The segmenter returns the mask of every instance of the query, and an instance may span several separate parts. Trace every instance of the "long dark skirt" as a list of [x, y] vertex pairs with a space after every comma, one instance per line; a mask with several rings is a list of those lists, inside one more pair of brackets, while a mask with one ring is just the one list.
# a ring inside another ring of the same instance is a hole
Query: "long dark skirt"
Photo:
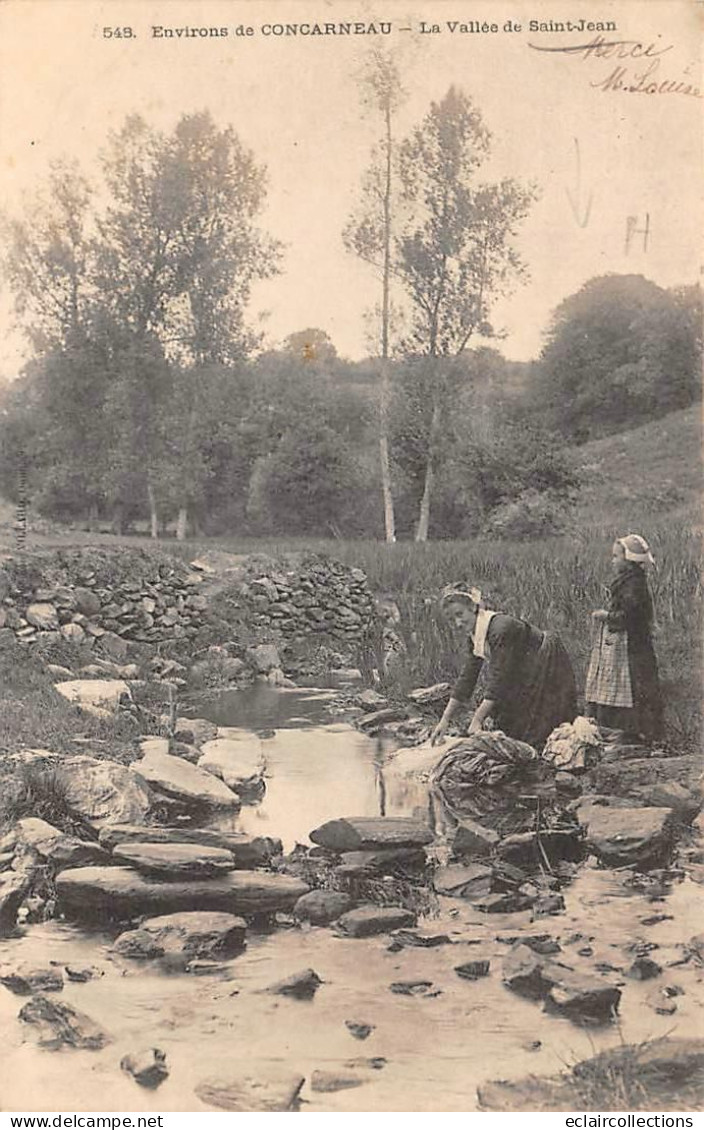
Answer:
[[498, 727], [508, 735], [536, 747], [541, 746], [555, 727], [566, 721], [573, 721], [577, 714], [576, 682], [570, 658], [559, 637], [547, 631], [540, 647], [524, 656], [517, 672], [514, 692], [509, 701], [497, 703], [493, 714]]

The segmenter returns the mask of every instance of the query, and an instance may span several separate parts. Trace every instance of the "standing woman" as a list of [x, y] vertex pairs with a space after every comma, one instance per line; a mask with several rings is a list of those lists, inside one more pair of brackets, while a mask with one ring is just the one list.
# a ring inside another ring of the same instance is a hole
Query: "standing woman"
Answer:
[[444, 590], [441, 599], [441, 611], [459, 628], [468, 634], [469, 658], [451, 693], [451, 698], [431, 737], [432, 744], [442, 740], [450, 720], [460, 707], [470, 702], [482, 664], [487, 661], [488, 669], [483, 699], [473, 714], [468, 733], [480, 731], [488, 715], [505, 734], [534, 746], [542, 745], [553, 729], [561, 723], [573, 720], [577, 713], [575, 679], [569, 657], [557, 635], [536, 628], [523, 620], [485, 608], [479, 589], [454, 584]]
[[655, 562], [645, 539], [636, 534], [629, 534], [614, 541], [612, 549], [612, 580], [609, 586], [609, 607], [592, 612], [593, 644], [585, 691], [588, 712], [602, 725], [621, 730], [650, 742], [659, 742], [663, 735], [663, 711], [657, 663], [652, 638], [653, 604], [645, 569]]

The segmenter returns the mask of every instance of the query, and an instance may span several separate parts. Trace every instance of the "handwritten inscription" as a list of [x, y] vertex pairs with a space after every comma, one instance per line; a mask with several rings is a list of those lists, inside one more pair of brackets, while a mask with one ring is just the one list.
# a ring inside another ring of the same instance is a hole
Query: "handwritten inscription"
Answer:
[[541, 52], [562, 54], [581, 61], [615, 61], [616, 65], [603, 77], [590, 81], [590, 87], [605, 92], [618, 92], [653, 95], [676, 94], [701, 98], [702, 94], [698, 87], [684, 78], [665, 74], [661, 68], [662, 56], [673, 50], [673, 44], [661, 45], [653, 42], [645, 43], [638, 40], [609, 40], [600, 33], [587, 42], [549, 46], [530, 43], [531, 49]]

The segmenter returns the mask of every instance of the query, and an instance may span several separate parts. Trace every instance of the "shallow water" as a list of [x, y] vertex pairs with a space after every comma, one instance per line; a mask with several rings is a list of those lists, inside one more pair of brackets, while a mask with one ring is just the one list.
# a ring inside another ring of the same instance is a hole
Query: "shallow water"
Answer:
[[[60, 997], [90, 1015], [113, 1036], [102, 1051], [40, 1051], [17, 1014], [24, 1000], [0, 987], [0, 1019], [4, 1035], [3, 1108], [7, 1110], [194, 1111], [207, 1109], [193, 1093], [197, 1082], [212, 1075], [246, 1071], [256, 1076], [273, 1064], [310, 1077], [314, 1069], [340, 1069], [349, 1059], [384, 1056], [386, 1066], [365, 1071], [363, 1086], [326, 1095], [303, 1088], [304, 1111], [475, 1111], [477, 1085], [486, 1080], [555, 1073], [603, 1048], [667, 1034], [690, 1036], [700, 1030], [704, 990], [701, 967], [681, 964], [681, 943], [702, 928], [703, 888], [685, 879], [656, 901], [624, 886], [623, 876], [586, 866], [565, 893], [566, 913], [536, 923], [534, 930], [556, 935], [564, 948], [558, 959], [589, 973], [598, 960], [616, 967], [610, 977], [623, 986], [619, 1025], [584, 1030], [511, 993], [501, 983], [501, 960], [509, 946], [496, 938], [529, 923], [529, 914], [484, 916], [459, 900], [440, 899], [440, 916], [425, 923], [454, 943], [431, 949], [388, 950], [388, 937], [359, 940], [338, 938], [330, 930], [283, 928], [266, 935], [249, 934], [246, 952], [227, 964], [225, 975], [167, 975], [110, 954], [112, 935], [58, 922], [28, 928], [23, 937], [0, 940], [0, 963], [95, 965], [102, 975], [84, 984], [67, 983]], [[243, 809], [240, 826], [281, 836], [289, 847], [327, 817], [378, 813], [385, 797], [378, 776], [385, 749], [351, 729], [331, 722], [325, 707], [329, 698], [310, 691], [268, 692], [265, 696], [223, 696], [207, 713], [220, 724], [260, 730], [277, 726], [276, 736], [261, 739], [269, 771], [267, 795], [260, 806]], [[138, 1086], [118, 1068], [122, 1055], [152, 1045], [165, 1050], [171, 1075], [155, 1093]], [[271, 983], [308, 966], [314, 968], [324, 982], [311, 1003], [262, 993]], [[658, 945], [651, 955], [666, 968], [656, 981], [638, 983], [622, 976], [634, 956], [627, 948], [642, 940]], [[644, 1003], [654, 987], [666, 983], [683, 988], [674, 1016], [659, 1016]], [[490, 975], [474, 983], [459, 979], [453, 966], [480, 956], [491, 959]], [[406, 997], [390, 993], [391, 982], [409, 979], [431, 980], [434, 996]], [[376, 1026], [366, 1041], [356, 1040], [345, 1026], [346, 1019]], [[648, 927], [641, 920], [658, 912], [674, 916]], [[592, 956], [577, 953], [590, 945]], [[410, 807], [423, 798], [406, 798]]]

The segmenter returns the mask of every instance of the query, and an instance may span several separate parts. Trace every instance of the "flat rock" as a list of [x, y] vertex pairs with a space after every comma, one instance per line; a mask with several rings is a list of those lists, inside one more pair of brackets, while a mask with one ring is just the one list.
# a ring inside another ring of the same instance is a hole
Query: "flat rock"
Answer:
[[472, 899], [488, 895], [491, 891], [493, 876], [493, 869], [489, 866], [482, 864], [452, 864], [440, 868], [435, 872], [433, 883], [436, 892], [456, 898], [468, 898]]
[[141, 776], [156, 790], [168, 796], [197, 807], [240, 809], [240, 798], [220, 779], [200, 768], [172, 755], [150, 754], [137, 763], [137, 769]]
[[119, 936], [115, 943], [115, 950], [124, 956], [135, 957], [150, 957], [171, 954], [189, 959], [219, 957], [229, 957], [241, 951], [245, 944], [246, 924], [242, 918], [225, 912], [185, 911], [178, 913], [146, 919], [137, 930], [129, 931]]
[[587, 844], [602, 864], [608, 867], [616, 867], [633, 865], [643, 868], [656, 866], [666, 860], [672, 848], [672, 810], [668, 808], [616, 808], [593, 806], [589, 811], [587, 819]]
[[84, 756], [77, 756], [62, 760], [60, 768], [60, 777], [65, 790], [67, 803], [73, 812], [94, 828], [99, 829], [107, 825], [128, 823], [133, 824], [144, 823], [153, 806], [155, 796], [139, 772], [112, 761]]
[[43, 995], [38, 993], [19, 1011], [19, 1019], [31, 1025], [37, 1030], [39, 1046], [56, 1049], [66, 1046], [88, 1050], [99, 1050], [109, 1042], [110, 1038], [106, 1032], [88, 1016], [64, 1002], [54, 1001]]
[[82, 679], [59, 682], [54, 685], [56, 690], [65, 698], [87, 712], [100, 717], [116, 713], [122, 701], [131, 700], [129, 685], [124, 680], [104, 679]]
[[359, 728], [365, 732], [372, 732], [381, 728], [386, 724], [403, 721], [409, 716], [409, 710], [403, 707], [397, 706], [392, 706], [381, 709], [363, 715], [358, 721]]
[[43, 602], [36, 602], [29, 605], [26, 610], [25, 617], [28, 623], [34, 627], [47, 631], [58, 630], [59, 623], [57, 610], [53, 603]]
[[348, 1071], [327, 1069], [313, 1071], [310, 1083], [312, 1091], [322, 1093], [332, 1093], [361, 1086], [368, 1081], [368, 1077]]
[[459, 821], [452, 845], [454, 853], [459, 856], [483, 858], [490, 855], [498, 845], [500, 837], [494, 830], [484, 826], [477, 822], [469, 819], [464, 819]]
[[268, 1066], [259, 1061], [257, 1065], [258, 1074], [236, 1074], [205, 1079], [195, 1087], [195, 1093], [202, 1102], [225, 1110], [245, 1112], [292, 1111], [297, 1110], [299, 1094], [305, 1081], [304, 1076], [283, 1070], [279, 1065]]
[[266, 991], [270, 994], [288, 996], [300, 1000], [311, 1000], [314, 996], [323, 981], [314, 970], [309, 968], [297, 972], [269, 986]]
[[80, 840], [61, 831], [42, 819], [34, 817], [20, 819], [17, 824], [18, 846], [28, 848], [37, 853], [40, 858], [52, 864], [57, 871], [69, 867], [104, 863], [109, 862], [109, 854], [97, 844], [93, 842]]
[[396, 848], [346, 852], [342, 853], [340, 864], [335, 868], [336, 874], [351, 876], [392, 874], [405, 870], [417, 871], [426, 865], [426, 856], [423, 848], [402, 847]]
[[298, 899], [293, 909], [293, 915], [299, 921], [309, 922], [313, 925], [328, 925], [350, 909], [353, 900], [348, 893], [329, 890], [312, 890]]
[[416, 926], [416, 917], [415, 913], [400, 907], [380, 907], [373, 905], [364, 905], [347, 912], [338, 919], [337, 928], [344, 934], [350, 937], [361, 938], [389, 932], [403, 927]]
[[127, 1054], [121, 1059], [120, 1064], [121, 1069], [132, 1076], [138, 1084], [149, 1089], [156, 1089], [169, 1075], [165, 1053], [160, 1048], [150, 1048]]
[[234, 858], [236, 867], [247, 869], [268, 866], [273, 858], [282, 854], [282, 843], [278, 838], [265, 836], [253, 836], [245, 833], [223, 832], [215, 829], [201, 828], [189, 828], [126, 824], [107, 826], [100, 831], [99, 843], [108, 850], [113, 850], [117, 845], [125, 843], [144, 842], [167, 844], [199, 844], [210, 847], [223, 849], [231, 853]]
[[697, 797], [687, 788], [676, 781], [660, 781], [634, 788], [633, 794], [643, 806], [647, 806], [669, 808], [673, 810], [679, 820], [684, 823], [691, 823], [699, 812], [702, 804], [701, 797]]
[[423, 847], [433, 841], [433, 835], [427, 824], [411, 818], [352, 817], [338, 819], [329, 821], [310, 833], [310, 838], [313, 842], [333, 851], [346, 852], [384, 848]]
[[253, 736], [249, 742], [219, 737], [205, 743], [202, 748], [202, 754], [198, 762], [198, 767], [218, 777], [231, 789], [243, 796], [260, 794], [265, 786], [264, 777], [265, 765], [259, 739]]
[[223, 849], [194, 844], [164, 844], [144, 842], [122, 843], [113, 850], [113, 859], [132, 867], [141, 873], [174, 879], [209, 878], [226, 873], [234, 869], [235, 861], [231, 853]]
[[504, 837], [498, 845], [497, 852], [499, 857], [517, 866], [534, 870], [542, 865], [544, 852], [551, 864], [563, 860], [576, 861], [582, 858], [584, 851], [579, 829], [567, 830], [546, 830], [542, 832], [539, 839], [535, 832], [518, 833]]
[[243, 916], [291, 910], [298, 898], [308, 890], [307, 885], [298, 879], [288, 876], [257, 871], [236, 870], [214, 879], [204, 879], [187, 882], [161, 882], [141, 876], [126, 867], [87, 867], [64, 872], [57, 879], [58, 907], [71, 918], [89, 918], [96, 912], [117, 919], [129, 919], [141, 914], [168, 913], [186, 910], [203, 910], [222, 911]]
[[365, 1040], [371, 1035], [375, 1028], [375, 1025], [362, 1021], [346, 1020], [345, 1025], [352, 1036], [356, 1039], [361, 1040]]
[[0, 969], [0, 983], [16, 995], [27, 996], [38, 993], [61, 991], [64, 985], [62, 973], [54, 968], [33, 968], [21, 965], [15, 967], [5, 964]]
[[399, 943], [402, 947], [419, 948], [435, 948], [442, 945], [451, 944], [449, 935], [442, 933], [437, 933], [428, 928], [422, 928], [414, 929], [402, 928], [394, 931], [392, 935], [394, 942]]

